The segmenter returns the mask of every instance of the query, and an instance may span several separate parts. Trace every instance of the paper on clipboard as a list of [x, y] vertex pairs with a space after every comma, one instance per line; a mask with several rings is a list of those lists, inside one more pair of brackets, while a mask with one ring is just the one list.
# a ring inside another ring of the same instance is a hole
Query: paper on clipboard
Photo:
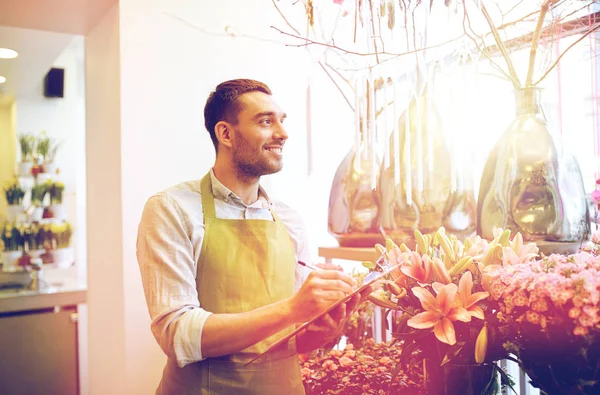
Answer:
[[381, 272], [370, 272], [365, 281], [360, 287], [331, 305], [327, 309], [303, 324], [287, 335], [270, 346], [269, 348], [246, 364], [246, 366], [257, 360], [265, 354], [284, 343], [288, 341], [318, 319], [331, 311], [339, 305], [348, 301], [354, 296], [360, 293], [380, 280], [385, 276], [389, 274], [402, 265], [402, 263], [390, 267]]

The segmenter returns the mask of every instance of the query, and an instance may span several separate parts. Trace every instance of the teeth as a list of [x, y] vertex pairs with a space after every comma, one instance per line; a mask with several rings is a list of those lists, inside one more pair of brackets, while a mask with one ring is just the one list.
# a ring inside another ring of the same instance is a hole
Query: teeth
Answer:
[[278, 153], [282, 153], [282, 148], [267, 148], [267, 150]]

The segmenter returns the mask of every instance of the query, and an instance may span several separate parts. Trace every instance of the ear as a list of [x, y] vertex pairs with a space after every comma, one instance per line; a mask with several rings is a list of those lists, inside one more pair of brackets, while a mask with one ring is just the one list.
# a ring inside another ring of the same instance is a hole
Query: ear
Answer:
[[218, 142], [219, 140], [219, 145], [225, 146], [230, 148], [232, 147], [233, 129], [231, 125], [224, 121], [219, 121], [215, 126], [215, 132]]

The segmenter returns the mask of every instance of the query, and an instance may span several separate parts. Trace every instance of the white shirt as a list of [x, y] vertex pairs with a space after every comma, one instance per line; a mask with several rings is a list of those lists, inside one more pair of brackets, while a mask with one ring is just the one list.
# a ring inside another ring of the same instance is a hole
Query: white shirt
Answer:
[[[204, 310], [199, 304], [196, 286], [197, 264], [199, 260], [204, 234], [204, 221], [199, 180], [179, 184], [152, 196], [145, 205], [138, 230], [137, 255], [147, 304], [152, 321], [151, 329], [157, 341], [168, 357], [176, 360], [180, 367], [202, 360], [201, 341], [203, 326], [211, 312]], [[270, 201], [263, 189], [259, 187], [259, 200], [248, 206], [239, 197], [217, 180], [211, 168], [210, 174], [217, 218], [234, 219], [259, 219], [272, 220], [269, 204], [278, 215], [290, 234], [298, 261], [311, 262], [305, 225], [298, 213], [280, 202]], [[297, 264], [295, 284], [297, 290], [307, 276], [306, 269]]]

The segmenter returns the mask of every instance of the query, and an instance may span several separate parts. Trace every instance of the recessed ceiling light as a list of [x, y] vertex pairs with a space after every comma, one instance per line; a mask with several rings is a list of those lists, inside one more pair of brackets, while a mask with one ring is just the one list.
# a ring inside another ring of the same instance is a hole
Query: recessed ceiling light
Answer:
[[0, 84], [5, 82], [6, 80], [7, 79], [3, 76], [0, 76]]
[[6, 59], [10, 59], [15, 58], [18, 56], [18, 53], [14, 50], [7, 48], [0, 48], [0, 58]]

